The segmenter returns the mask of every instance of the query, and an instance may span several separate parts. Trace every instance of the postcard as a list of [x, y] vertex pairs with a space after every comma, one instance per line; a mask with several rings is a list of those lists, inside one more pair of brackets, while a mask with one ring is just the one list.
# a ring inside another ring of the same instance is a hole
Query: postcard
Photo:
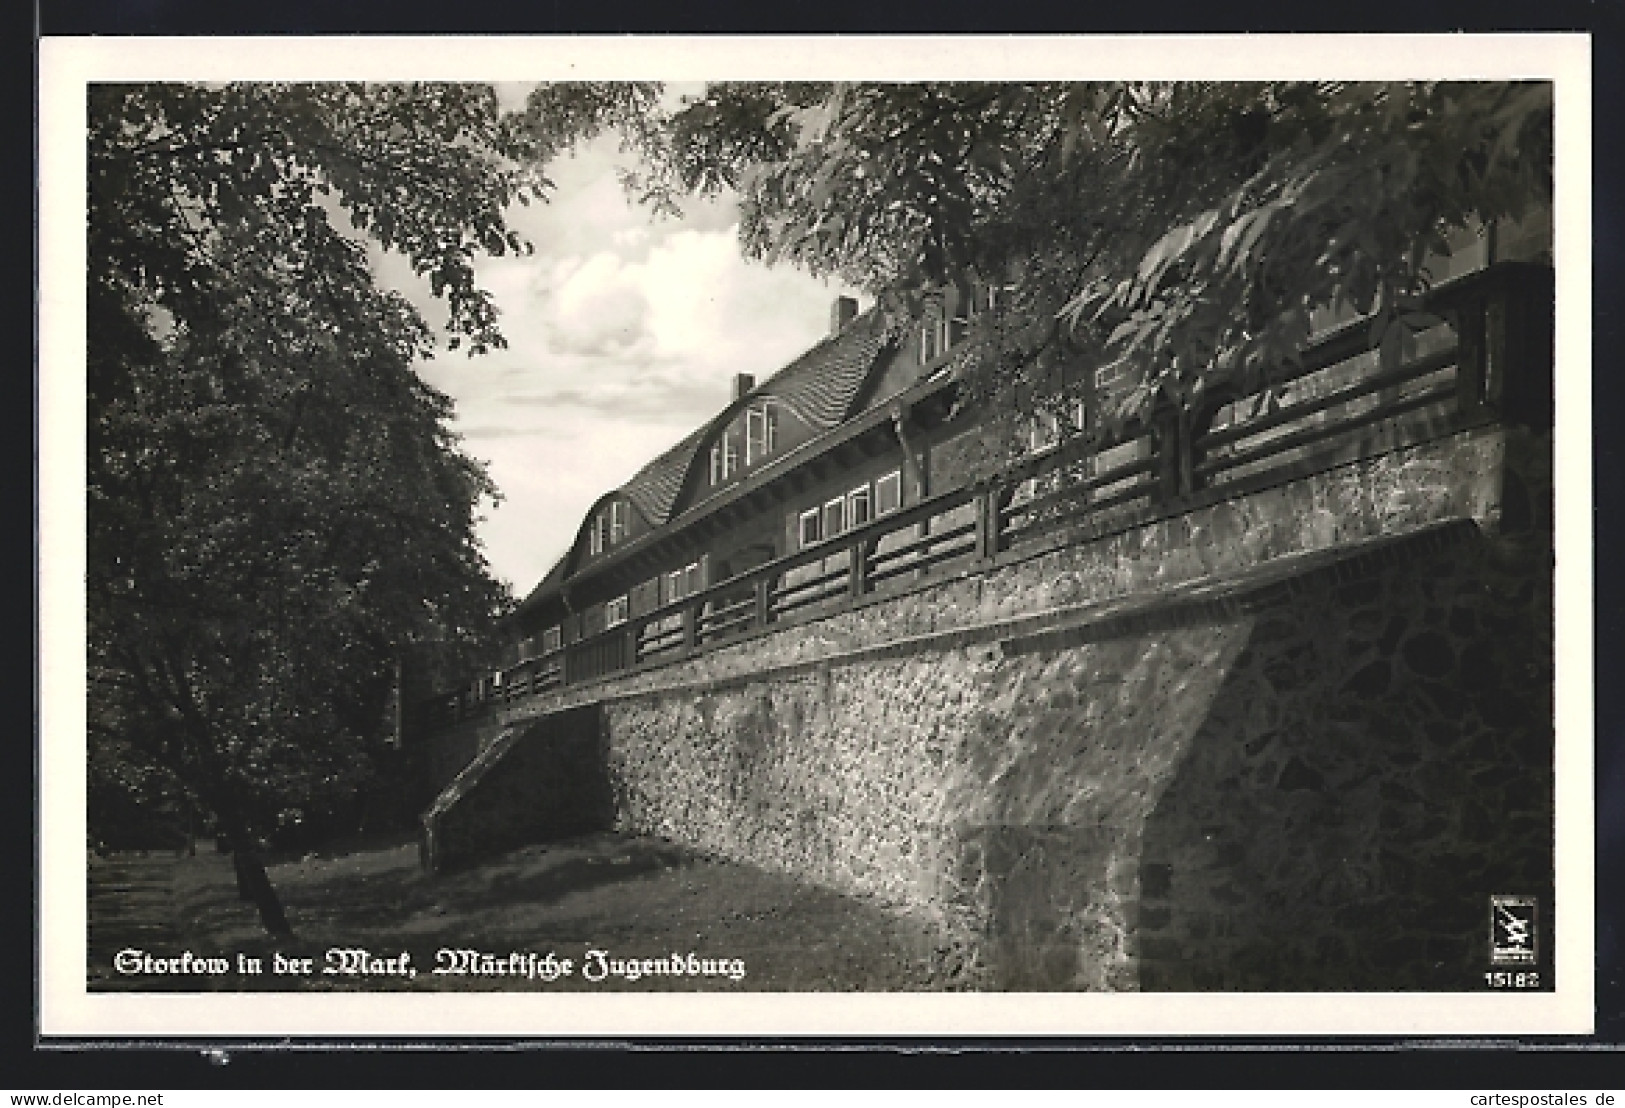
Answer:
[[1579, 34], [1325, 37], [44, 39], [40, 79], [40, 1035], [56, 1041], [320, 1037], [1571, 1035], [1593, 1030], [1589, 47]]

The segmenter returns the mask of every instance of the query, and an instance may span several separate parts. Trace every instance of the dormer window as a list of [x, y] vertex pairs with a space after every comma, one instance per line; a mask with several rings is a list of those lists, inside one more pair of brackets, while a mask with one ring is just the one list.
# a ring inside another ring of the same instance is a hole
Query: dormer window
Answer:
[[778, 416], [777, 409], [768, 403], [746, 411], [745, 427], [746, 431], [746, 464], [751, 465], [774, 452], [777, 446]]
[[731, 429], [724, 432], [716, 444], [711, 448], [710, 465], [711, 484], [716, 485], [728, 480], [739, 471], [738, 445], [736, 436]]
[[722, 442], [723, 451], [722, 456], [722, 475], [725, 480], [730, 478], [739, 470], [739, 462], [737, 440], [733, 433], [729, 432], [724, 435]]
[[605, 513], [601, 512], [594, 515], [589, 528], [589, 555], [596, 556], [603, 552], [607, 544], [608, 532], [608, 523]]
[[994, 310], [1000, 299], [1009, 292], [1007, 287], [971, 282], [947, 286], [927, 299], [925, 317], [920, 330], [920, 365], [927, 365], [938, 359], [949, 350], [969, 339], [974, 319]]
[[629, 522], [628, 505], [621, 501], [615, 501], [610, 504], [609, 519], [609, 541], [612, 545], [622, 541], [629, 536]]

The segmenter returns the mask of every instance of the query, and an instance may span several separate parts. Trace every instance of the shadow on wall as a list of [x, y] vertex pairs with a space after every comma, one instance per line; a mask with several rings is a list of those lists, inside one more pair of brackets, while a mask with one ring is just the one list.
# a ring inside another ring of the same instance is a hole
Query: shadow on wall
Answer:
[[[1549, 549], [1532, 537], [1471, 540], [1413, 568], [1339, 586], [1320, 599], [1260, 619], [1183, 766], [1145, 827], [1136, 936], [1140, 984], [1147, 989], [1333, 990], [1378, 989], [1453, 990], [1480, 987], [1489, 963], [1491, 895], [1536, 895], [1548, 940], [1552, 918], [1553, 743]], [[1551, 942], [1540, 950], [1549, 985]]]
[[473, 864], [515, 847], [574, 835], [611, 830], [615, 820], [614, 801], [607, 769], [605, 730], [600, 706], [590, 705], [558, 712], [518, 727], [473, 768], [474, 779], [455, 786], [460, 795], [433, 822], [433, 869], [444, 872]]
[[[1031, 717], [1004, 736], [1027, 744], [1026, 756], [992, 774], [994, 819], [967, 836], [965, 857], [977, 876], [989, 963], [998, 987], [1007, 989], [1290, 990], [1456, 990], [1480, 988], [1489, 963], [1490, 896], [1511, 893], [1539, 897], [1543, 982], [1550, 984], [1553, 786], [1550, 547], [1533, 534], [1489, 539], [1476, 534], [1441, 551], [1357, 580], [1330, 581], [1211, 631], [1209, 675], [1196, 672], [1197, 655], [1117, 668], [1122, 675], [1146, 671], [1134, 699], [1178, 701], [1176, 706], [1141, 703], [1138, 743], [1123, 729], [1121, 698], [1092, 688], [1079, 669], [1050, 670], [1023, 693]], [[1073, 708], [1116, 700], [1110, 725], [1091, 729]], [[1089, 795], [1105, 779], [1108, 795]]]

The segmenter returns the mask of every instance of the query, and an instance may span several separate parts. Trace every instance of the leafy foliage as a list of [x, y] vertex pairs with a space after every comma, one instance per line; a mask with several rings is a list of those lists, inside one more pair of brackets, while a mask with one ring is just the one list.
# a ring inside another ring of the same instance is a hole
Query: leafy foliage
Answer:
[[474, 651], [509, 598], [489, 573], [473, 532], [478, 504], [496, 491], [445, 426], [452, 404], [411, 369], [436, 342], [409, 302], [374, 284], [363, 244], [334, 225], [341, 214], [378, 244], [402, 252], [449, 305], [449, 331], [476, 351], [501, 344], [492, 300], [474, 281], [473, 257], [525, 249], [503, 220], [509, 203], [538, 194], [547, 183], [525, 165], [536, 148], [500, 116], [490, 88], [455, 86], [93, 86], [89, 117], [88, 431], [88, 595], [93, 759], [109, 781], [164, 773], [214, 814], [239, 847], [303, 811], [343, 803], [365, 776], [382, 724], [393, 658], [416, 642], [452, 640]]
[[1084, 367], [1117, 367], [1138, 384], [1103, 422], [1133, 418], [1163, 398], [1188, 404], [1218, 378], [1262, 378], [1295, 356], [1318, 308], [1398, 313], [1428, 284], [1427, 258], [1444, 248], [1446, 234], [1521, 216], [1551, 199], [1551, 89], [1542, 83], [1425, 83], [718, 85], [633, 135], [649, 167], [634, 184], [645, 199], [670, 207], [687, 194], [738, 190], [746, 255], [840, 277], [872, 290], [905, 318], [923, 291], [969, 277], [1001, 289], [1000, 309], [985, 317], [966, 360], [972, 396], [1010, 409], [1063, 405], [1083, 388]]

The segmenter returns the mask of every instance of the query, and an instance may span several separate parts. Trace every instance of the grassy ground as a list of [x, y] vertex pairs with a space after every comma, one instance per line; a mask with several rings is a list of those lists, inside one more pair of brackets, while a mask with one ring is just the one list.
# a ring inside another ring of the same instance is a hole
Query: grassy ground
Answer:
[[[170, 894], [108, 909], [105, 890], [100, 924], [93, 925], [91, 987], [247, 990], [548, 990], [917, 991], [968, 986], [934, 932], [887, 909], [755, 869], [702, 858], [664, 842], [605, 834], [517, 850], [462, 873], [430, 877], [419, 868], [415, 843], [398, 842], [267, 866], [297, 937], [273, 942], [260, 927], [253, 907], [237, 897], [229, 856], [201, 850], [195, 857], [151, 856], [145, 863], [149, 892], [159, 880], [149, 874], [168, 868]], [[103, 966], [128, 935], [154, 954], [261, 958], [265, 974], [176, 978], [109, 975]], [[679, 955], [744, 961], [744, 978], [647, 975], [633, 984], [614, 975], [596, 984], [581, 977], [588, 949], [606, 950], [608, 959], [652, 959]], [[506, 962], [513, 952], [572, 959], [576, 973], [549, 983], [510, 976], [434, 975], [440, 948], [474, 949]], [[359, 948], [385, 960], [409, 951], [417, 976], [322, 974], [329, 948]], [[309, 975], [272, 973], [278, 956], [314, 960]], [[100, 866], [128, 884], [129, 864]], [[97, 898], [97, 865], [92, 865], [92, 898]]]

